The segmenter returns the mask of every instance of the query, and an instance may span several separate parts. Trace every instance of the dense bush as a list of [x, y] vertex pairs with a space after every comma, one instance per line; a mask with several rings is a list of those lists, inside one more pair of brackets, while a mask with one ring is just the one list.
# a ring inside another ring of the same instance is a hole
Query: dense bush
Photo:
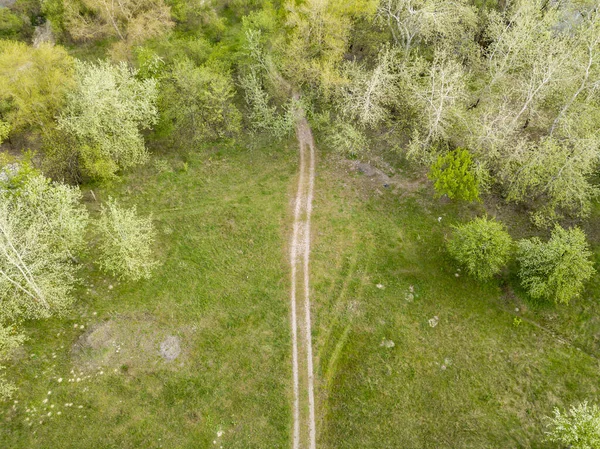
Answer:
[[437, 196], [446, 195], [451, 199], [459, 199], [467, 201], [479, 200], [479, 182], [473, 167], [473, 162], [470, 154], [467, 150], [459, 148], [444, 155], [440, 155], [432, 166], [428, 177], [433, 180]]
[[152, 271], [159, 263], [153, 259], [152, 246], [155, 239], [155, 231], [151, 217], [139, 217], [135, 207], [129, 209], [121, 207], [115, 200], [109, 199], [108, 203], [102, 207], [98, 226], [102, 239], [100, 246], [100, 265], [106, 271], [120, 278], [125, 278], [133, 281], [150, 277]]
[[553, 231], [550, 240], [545, 243], [536, 237], [522, 240], [518, 242], [518, 260], [520, 264], [520, 273], [521, 283], [531, 297], [550, 300], [563, 303], [567, 303], [572, 299], [580, 294], [586, 281], [595, 273], [593, 263], [590, 259], [591, 254], [583, 231], [576, 227], [566, 230], [557, 225]]
[[596, 405], [588, 406], [588, 402], [584, 402], [576, 406], [572, 406], [568, 412], [562, 412], [557, 408], [554, 409], [554, 416], [549, 419], [549, 430], [546, 434], [549, 441], [562, 444], [565, 447], [573, 449], [595, 449], [600, 447], [600, 410]]
[[500, 222], [482, 217], [465, 224], [454, 227], [454, 234], [448, 244], [448, 249], [451, 255], [461, 264], [466, 267], [469, 274], [480, 280], [489, 279], [500, 271], [506, 264], [510, 255], [512, 244], [512, 239]]
[[201, 66], [197, 67], [189, 58], [176, 61], [168, 75], [164, 78], [160, 97], [161, 115], [163, 122], [163, 126], [172, 127], [176, 137], [188, 144], [224, 137], [231, 137], [239, 132], [241, 125], [241, 114], [234, 104], [235, 86], [230, 73], [218, 67]]

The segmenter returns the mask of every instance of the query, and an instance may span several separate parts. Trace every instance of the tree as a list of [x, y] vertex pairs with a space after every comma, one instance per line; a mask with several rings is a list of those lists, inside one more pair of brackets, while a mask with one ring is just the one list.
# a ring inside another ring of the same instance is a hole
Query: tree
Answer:
[[558, 94], [564, 97], [559, 101], [562, 106], [556, 115], [549, 132], [551, 137], [571, 111], [573, 107], [588, 99], [598, 87], [597, 81], [600, 76], [600, 7], [596, 7], [587, 9], [576, 9], [574, 16], [582, 22], [578, 25], [567, 22], [560, 24], [570, 32], [575, 32], [574, 42], [569, 51], [570, 56], [567, 62], [566, 78], [569, 82], [565, 83], [558, 90]]
[[271, 97], [263, 87], [261, 78], [256, 70], [251, 69], [251, 71], [240, 79], [240, 83], [245, 93], [245, 98], [249, 109], [248, 113], [251, 125], [254, 130], [267, 132], [279, 139], [289, 134], [293, 131], [295, 121], [293, 101], [288, 102], [283, 106], [282, 111], [279, 111], [277, 106], [273, 105]]
[[[75, 256], [83, 247], [85, 230], [88, 219], [87, 211], [80, 203], [81, 194], [78, 189], [51, 182], [33, 170], [26, 163], [5, 165], [0, 171], [0, 304], [0, 361], [6, 360], [25, 340], [14, 324], [23, 319], [46, 318], [64, 311], [73, 301], [72, 292], [76, 278]], [[16, 388], [0, 374], [0, 398], [9, 397]]]
[[554, 409], [554, 416], [548, 418], [549, 422], [548, 425], [549, 429], [546, 434], [549, 441], [561, 444], [572, 449], [594, 449], [600, 447], [600, 409], [595, 405], [588, 406], [587, 400], [576, 406], [571, 406], [568, 412], [562, 412], [557, 408]]
[[598, 187], [590, 181], [598, 164], [600, 137], [590, 134], [588, 139], [559, 140], [551, 137], [546, 137], [535, 143], [523, 139], [518, 141], [511, 152], [505, 155], [497, 171], [497, 178], [505, 187], [507, 201], [541, 203], [532, 214], [533, 222], [541, 227], [550, 224], [565, 213], [582, 217], [587, 216], [591, 209], [591, 202], [599, 193]]
[[217, 67], [202, 66], [198, 67], [188, 59], [183, 59], [175, 63], [169, 75], [164, 81], [164, 86], [161, 92], [161, 112], [164, 118], [172, 125], [179, 136], [185, 137], [186, 142], [193, 142], [234, 135], [240, 130], [241, 122], [241, 115], [234, 103], [235, 87], [230, 73]]
[[73, 39], [81, 41], [100, 39], [110, 37], [119, 39], [113, 48], [113, 54], [118, 58], [122, 58], [132, 46], [138, 45], [145, 40], [163, 35], [173, 28], [174, 24], [171, 19], [170, 8], [161, 0], [121, 0], [117, 2], [105, 0], [63, 0], [63, 13], [50, 16], [50, 18], [64, 23], [64, 26]]
[[[258, 29], [248, 28], [245, 33], [244, 52], [245, 60], [241, 67], [240, 84], [244, 91], [246, 103], [248, 107], [248, 117], [252, 128], [256, 131], [266, 131], [277, 139], [281, 139], [293, 131], [296, 117], [295, 112], [297, 108], [297, 100], [293, 95], [290, 99], [291, 86], [281, 75], [272, 57], [266, 49], [262, 31]], [[250, 26], [249, 21], [245, 21], [245, 26]], [[283, 93], [285, 98], [281, 98]]]
[[443, 155], [438, 156], [437, 160], [432, 166], [428, 177], [433, 180], [437, 198], [438, 197], [445, 194], [451, 199], [459, 199], [467, 201], [479, 200], [479, 181], [473, 167], [473, 162], [470, 153], [465, 149], [460, 148]]
[[362, 131], [351, 124], [350, 123], [341, 121], [342, 122], [337, 122], [328, 127], [327, 138], [328, 145], [335, 151], [347, 156], [356, 156], [366, 152], [370, 146], [367, 138]]
[[74, 87], [74, 61], [62, 47], [43, 43], [36, 49], [21, 42], [0, 40], [0, 119], [10, 124], [11, 131], [20, 132], [28, 128], [45, 132], [52, 126], [54, 118], [57, 113], [65, 103], [67, 93]]
[[442, 43], [446, 47], [472, 41], [470, 37], [474, 32], [477, 20], [474, 8], [468, 4], [468, 0], [382, 0], [378, 6], [377, 17], [379, 23], [388, 27], [396, 44], [402, 46], [407, 56], [409, 55], [414, 46], [421, 43], [433, 45]]
[[386, 47], [379, 52], [377, 63], [372, 70], [367, 70], [362, 66], [354, 62], [347, 64], [345, 69], [349, 82], [340, 88], [342, 92], [341, 105], [342, 112], [345, 116], [355, 119], [364, 126], [374, 127], [387, 119], [389, 114], [389, 107], [395, 103], [399, 95], [398, 81], [399, 81], [397, 53], [393, 48]]
[[92, 63], [77, 62], [77, 89], [68, 95], [67, 105], [58, 120], [59, 128], [76, 138], [83, 168], [87, 174], [94, 178], [104, 179], [114, 177], [117, 171], [145, 162], [148, 156], [140, 129], [148, 128], [157, 121], [157, 83], [155, 79], [137, 80], [135, 71], [123, 63], [112, 65], [107, 62]]
[[447, 245], [450, 255], [466, 268], [469, 274], [480, 280], [486, 280], [498, 273], [507, 263], [511, 252], [512, 240], [502, 224], [494, 220], [489, 220], [484, 216], [462, 225], [454, 226], [454, 234]]
[[292, 0], [287, 2], [287, 11], [286, 24], [288, 28], [288, 40], [283, 47], [281, 61], [284, 76], [298, 85], [309, 84], [320, 87], [324, 93], [340, 81], [338, 67], [347, 49], [352, 27], [353, 19], [361, 17], [370, 17], [375, 13], [376, 2], [369, 0], [309, 0], [302, 2]]
[[484, 112], [490, 107], [494, 112], [484, 118], [495, 122], [496, 133], [503, 134], [507, 137], [517, 131], [519, 127], [533, 125], [532, 120], [544, 120], [544, 101], [562, 81], [570, 56], [570, 49], [573, 44], [573, 37], [571, 33], [557, 31], [561, 20], [561, 11], [558, 3], [550, 3], [543, 0], [518, 0], [511, 5], [504, 14], [491, 13], [488, 22], [487, 37], [491, 42], [485, 58], [487, 82], [482, 87], [478, 112]]
[[600, 19], [598, 6], [561, 2], [518, 0], [510, 4], [503, 13], [489, 12], [486, 33], [490, 43], [485, 54], [484, 69], [472, 86], [480, 86], [468, 114], [466, 139], [470, 146], [480, 149], [478, 156], [490, 169], [496, 180], [504, 189], [508, 200], [529, 203], [535, 209], [532, 217], [535, 223], [543, 226], [551, 224], [565, 214], [583, 217], [589, 213], [591, 201], [599, 192], [590, 180], [597, 167], [600, 154], [600, 107], [594, 96], [600, 71]]
[[85, 228], [88, 220], [87, 210], [79, 203], [81, 195], [79, 189], [51, 182], [42, 176], [13, 165], [5, 167], [0, 196], [0, 296], [3, 306], [0, 312], [0, 322], [22, 318], [45, 318], [63, 310], [72, 303], [71, 291], [75, 280], [76, 267], [73, 262], [75, 255], [83, 248]]
[[591, 253], [588, 246], [584, 232], [577, 227], [566, 230], [556, 224], [549, 241], [545, 243], [536, 237], [519, 241], [517, 258], [520, 264], [519, 275], [521, 279], [521, 284], [532, 298], [546, 299], [568, 304], [570, 300], [580, 295], [586, 281], [595, 273], [593, 263], [590, 259]]
[[16, 39], [22, 34], [25, 24], [22, 18], [15, 14], [9, 9], [6, 7], [2, 7], [0, 10], [0, 38], [5, 39]]
[[153, 269], [158, 266], [158, 262], [154, 260], [152, 252], [152, 245], [156, 237], [156, 233], [152, 223], [151, 217], [138, 217], [135, 206], [129, 209], [123, 208], [114, 200], [110, 198], [106, 205], [102, 206], [98, 227], [102, 240], [100, 247], [100, 266], [106, 271], [121, 278], [129, 279], [134, 281], [144, 278], [149, 278]]
[[414, 129], [413, 137], [408, 149], [408, 155], [422, 161], [430, 162], [433, 156], [431, 145], [436, 142], [450, 137], [450, 130], [464, 113], [465, 109], [466, 89], [466, 80], [464, 71], [461, 65], [452, 59], [446, 51], [438, 49], [431, 64], [427, 63], [424, 59], [418, 58], [405, 69], [404, 74], [405, 87], [409, 92], [409, 99], [414, 105], [419, 122]]

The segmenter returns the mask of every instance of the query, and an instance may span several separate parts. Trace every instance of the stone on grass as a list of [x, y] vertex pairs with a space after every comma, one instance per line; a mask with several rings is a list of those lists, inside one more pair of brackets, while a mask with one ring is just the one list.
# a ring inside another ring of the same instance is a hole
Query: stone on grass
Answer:
[[439, 321], [439, 320], [438, 316], [434, 316], [434, 317], [428, 320], [429, 325], [432, 327], [436, 327]]
[[395, 343], [391, 340], [389, 340], [383, 339], [380, 345], [380, 346], [388, 348], [391, 348], [395, 346]]

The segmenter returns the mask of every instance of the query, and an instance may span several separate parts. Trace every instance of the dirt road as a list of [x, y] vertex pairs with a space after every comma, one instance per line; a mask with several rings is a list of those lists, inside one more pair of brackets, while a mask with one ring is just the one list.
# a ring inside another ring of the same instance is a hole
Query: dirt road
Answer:
[[298, 184], [295, 200], [293, 229], [290, 246], [291, 286], [291, 308], [293, 388], [293, 449], [316, 449], [315, 409], [311, 324], [309, 264], [310, 260], [310, 232], [315, 170], [315, 149], [311, 130], [303, 113], [299, 112], [296, 127], [296, 132], [300, 153], [300, 166]]

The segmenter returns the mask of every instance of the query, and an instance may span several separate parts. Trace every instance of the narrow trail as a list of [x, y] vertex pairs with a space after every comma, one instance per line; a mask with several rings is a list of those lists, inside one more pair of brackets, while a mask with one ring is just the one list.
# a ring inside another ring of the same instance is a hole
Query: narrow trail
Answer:
[[315, 171], [315, 148], [311, 130], [305, 117], [299, 114], [296, 124], [296, 134], [299, 145], [300, 165], [297, 191], [295, 199], [293, 229], [290, 246], [291, 286], [290, 298], [291, 306], [293, 392], [293, 449], [316, 449], [316, 439], [313, 359], [312, 349], [309, 264], [310, 260], [311, 220]]

